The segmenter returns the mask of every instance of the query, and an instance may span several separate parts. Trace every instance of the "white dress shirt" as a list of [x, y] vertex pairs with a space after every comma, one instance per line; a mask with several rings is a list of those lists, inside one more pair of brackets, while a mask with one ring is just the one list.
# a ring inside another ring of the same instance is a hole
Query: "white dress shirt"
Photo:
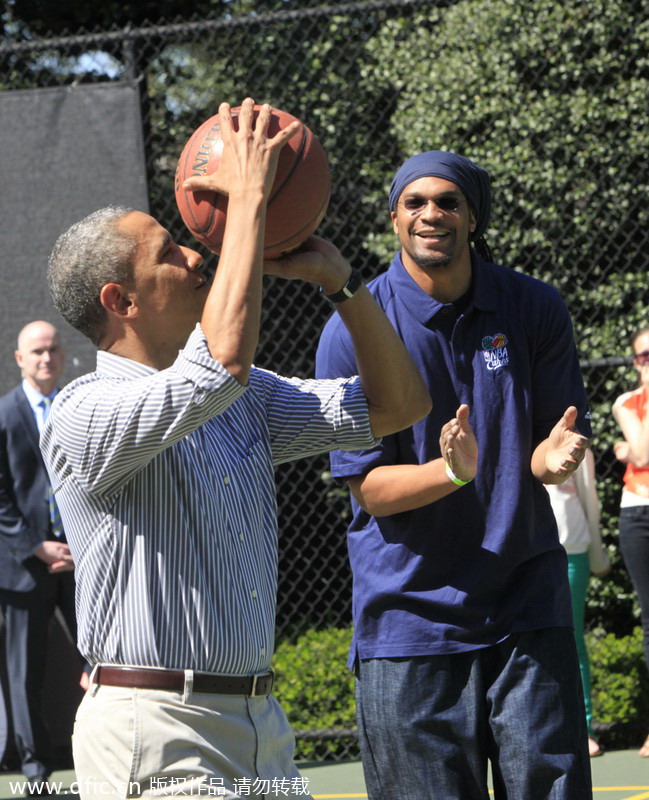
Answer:
[[98, 352], [97, 370], [72, 382], [59, 394], [50, 414], [41, 443], [76, 564], [79, 649], [90, 663], [102, 662], [199, 670], [236, 675], [259, 673], [268, 667], [273, 653], [277, 579], [277, 528], [274, 465], [333, 449], [369, 448], [376, 444], [370, 429], [367, 404], [358, 378], [333, 381], [288, 379], [253, 367], [247, 387], [242, 386], [210, 355], [199, 325], [172, 366], [161, 371], [106, 352]]

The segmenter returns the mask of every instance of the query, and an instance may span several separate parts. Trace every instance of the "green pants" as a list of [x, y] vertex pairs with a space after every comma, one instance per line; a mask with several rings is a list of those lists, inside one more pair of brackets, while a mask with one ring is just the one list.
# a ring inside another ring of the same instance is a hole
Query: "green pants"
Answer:
[[571, 592], [575, 639], [578, 654], [585, 704], [586, 718], [589, 735], [592, 735], [592, 712], [590, 666], [584, 633], [584, 621], [586, 596], [590, 575], [590, 570], [588, 553], [568, 555], [568, 562], [569, 580]]

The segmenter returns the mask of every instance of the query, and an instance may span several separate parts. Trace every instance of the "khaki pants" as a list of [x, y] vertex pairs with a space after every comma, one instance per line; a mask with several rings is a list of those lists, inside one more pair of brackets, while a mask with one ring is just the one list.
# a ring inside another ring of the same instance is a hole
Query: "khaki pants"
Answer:
[[181, 693], [92, 685], [78, 708], [73, 735], [73, 750], [77, 785], [73, 786], [83, 800], [146, 798], [173, 796], [238, 799], [243, 797], [264, 800], [286, 797], [310, 799], [306, 779], [301, 778], [293, 760], [294, 738], [285, 715], [275, 698], [195, 694], [184, 697]]

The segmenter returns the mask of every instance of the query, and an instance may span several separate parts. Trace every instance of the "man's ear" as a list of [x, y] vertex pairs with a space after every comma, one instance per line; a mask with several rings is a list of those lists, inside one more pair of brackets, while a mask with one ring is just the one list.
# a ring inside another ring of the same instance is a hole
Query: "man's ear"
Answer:
[[100, 302], [109, 314], [124, 318], [134, 316], [137, 312], [137, 306], [133, 301], [128, 290], [123, 285], [116, 283], [108, 283], [101, 288], [100, 295]]
[[470, 222], [469, 224], [470, 234], [474, 234], [477, 228], [477, 216], [473, 208], [469, 206], [469, 218]]

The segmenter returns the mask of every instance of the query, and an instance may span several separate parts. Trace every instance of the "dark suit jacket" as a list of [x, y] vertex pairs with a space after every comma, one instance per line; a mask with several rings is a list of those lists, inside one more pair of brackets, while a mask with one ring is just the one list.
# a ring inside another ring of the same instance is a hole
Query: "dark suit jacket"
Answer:
[[39, 434], [33, 411], [20, 384], [0, 399], [0, 589], [23, 592], [31, 590], [47, 574], [47, 565], [31, 553], [43, 540], [52, 539], [49, 512], [49, 479], [39, 447]]

